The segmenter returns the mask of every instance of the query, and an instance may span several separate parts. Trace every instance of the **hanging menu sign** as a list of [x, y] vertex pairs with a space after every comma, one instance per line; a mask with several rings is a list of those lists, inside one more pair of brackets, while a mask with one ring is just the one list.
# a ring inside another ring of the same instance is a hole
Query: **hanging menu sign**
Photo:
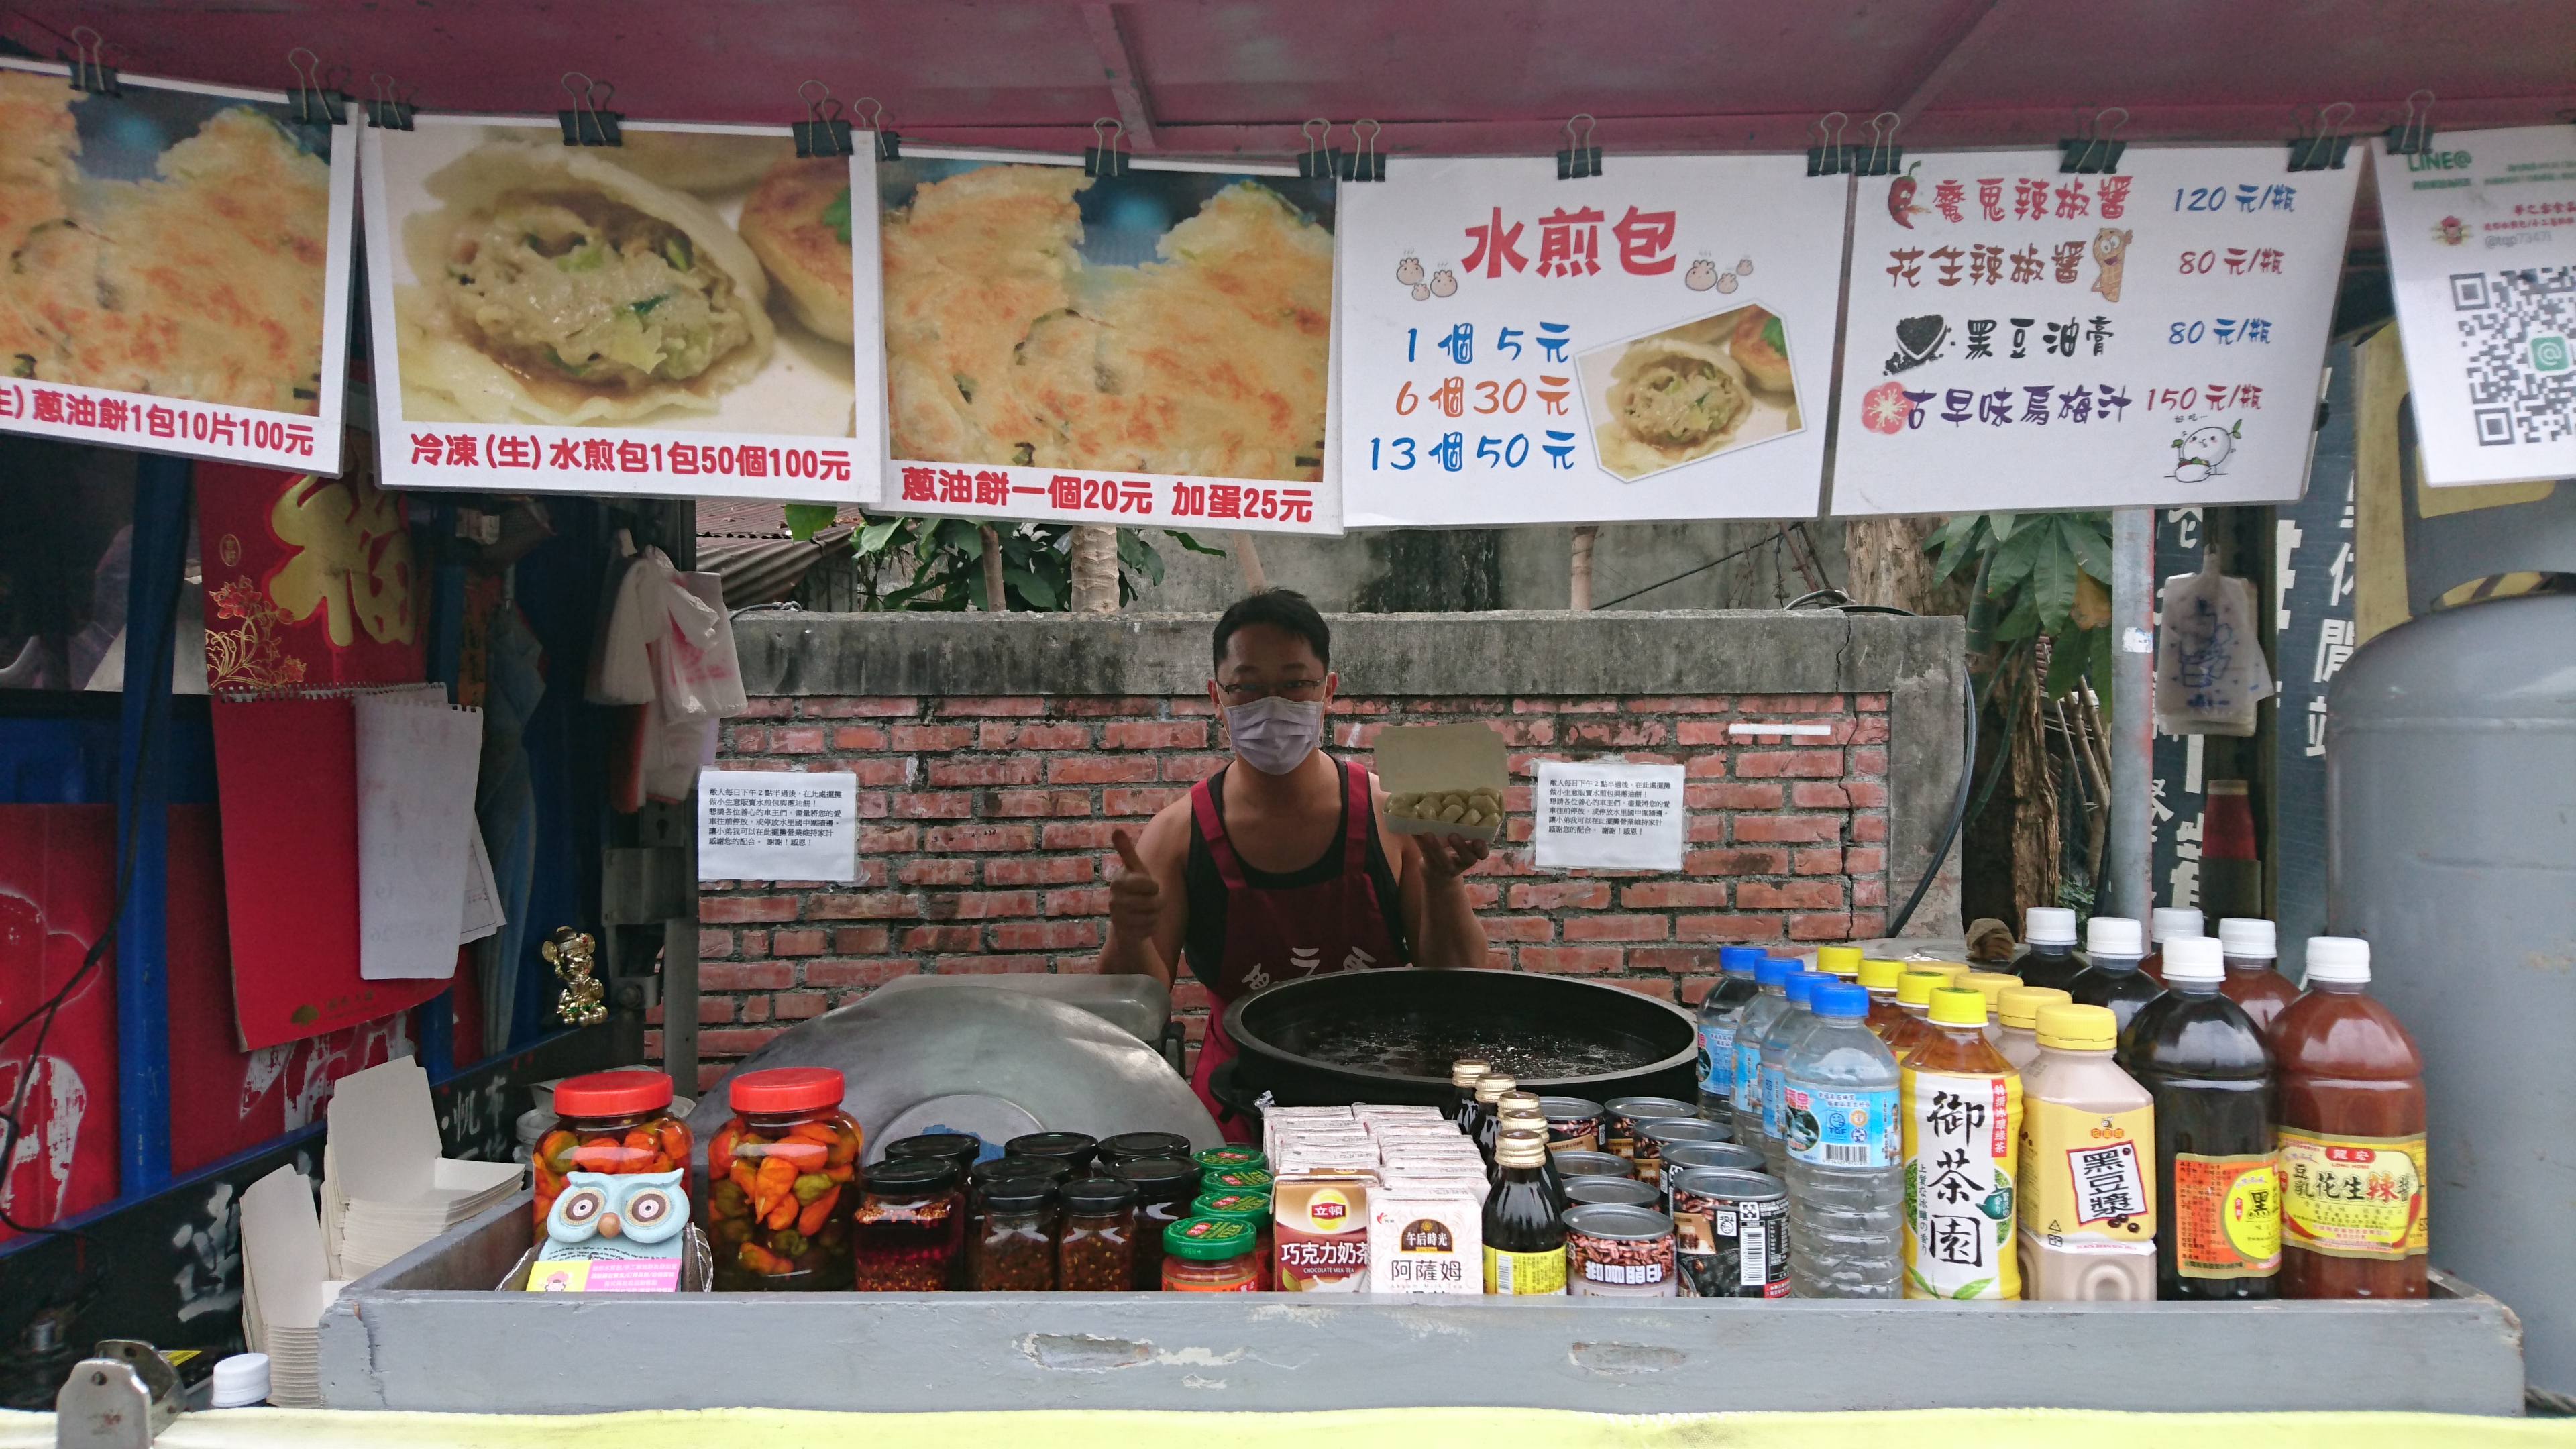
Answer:
[[1812, 516], [1817, 506], [1847, 184], [1807, 178], [1798, 157], [1611, 157], [1604, 175], [1561, 182], [1546, 158], [1390, 159], [1385, 182], [1345, 190], [1337, 421], [1348, 522], [1356, 528]]
[[1073, 158], [907, 147], [903, 159], [878, 167], [891, 447], [882, 497], [887, 512], [1088, 524], [1333, 534], [1341, 531], [1341, 503], [1326, 444], [1334, 268], [1335, 182], [1234, 165], [1125, 162], [1116, 176], [1090, 176]]
[[414, 131], [365, 131], [367, 252], [383, 482], [389, 487], [873, 502], [884, 443], [875, 230], [852, 224], [852, 199], [874, 193], [872, 147], [851, 158], [798, 159], [788, 130], [627, 122], [620, 147], [566, 147], [556, 121], [419, 116]]
[[356, 152], [349, 125], [300, 124], [284, 94], [121, 76], [122, 96], [75, 92], [64, 66], [0, 59], [0, 154], [10, 159], [0, 210], [9, 261], [0, 284], [0, 431], [323, 474], [339, 474]]
[[2358, 169], [2287, 174], [2281, 148], [2130, 149], [2113, 175], [2060, 174], [2054, 150], [1921, 155], [1894, 179], [1863, 179], [1855, 221], [1832, 512], [1845, 515], [2226, 504], [2294, 500], [2301, 493]]
[[2426, 483], [2440, 486], [2576, 476], [2576, 258], [2576, 128], [2561, 126], [2438, 134], [2420, 155], [2390, 156], [2383, 139], [2371, 142], [2404, 359]]

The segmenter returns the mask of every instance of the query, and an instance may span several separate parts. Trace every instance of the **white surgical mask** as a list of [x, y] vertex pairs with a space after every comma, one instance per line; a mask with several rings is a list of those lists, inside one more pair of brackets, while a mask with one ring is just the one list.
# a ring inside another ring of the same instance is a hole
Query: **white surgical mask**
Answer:
[[1322, 701], [1299, 701], [1270, 696], [1243, 705], [1226, 707], [1225, 714], [1231, 747], [1244, 762], [1267, 775], [1284, 775], [1294, 770], [1320, 742], [1323, 724]]

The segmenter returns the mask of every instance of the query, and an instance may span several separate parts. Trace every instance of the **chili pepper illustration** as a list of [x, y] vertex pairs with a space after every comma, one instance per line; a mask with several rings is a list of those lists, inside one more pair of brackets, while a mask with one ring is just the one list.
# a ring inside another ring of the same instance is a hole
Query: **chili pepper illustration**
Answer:
[[1922, 164], [1919, 160], [1908, 167], [1907, 172], [1892, 180], [1888, 196], [1888, 210], [1893, 220], [1901, 227], [1912, 229], [1911, 215], [1925, 213], [1928, 208], [1912, 204], [1919, 185], [1912, 173]]

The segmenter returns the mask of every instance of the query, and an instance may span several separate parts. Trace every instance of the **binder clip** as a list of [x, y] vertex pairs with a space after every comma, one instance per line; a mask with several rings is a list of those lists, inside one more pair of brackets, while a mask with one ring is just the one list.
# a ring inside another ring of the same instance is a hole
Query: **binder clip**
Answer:
[[[2390, 155], [2416, 155], [2428, 151], [2434, 132], [2430, 119], [2430, 110], [2436, 96], [2428, 89], [2420, 89], [2407, 96], [2405, 118], [2384, 133], [2387, 149]], [[2424, 103], [2419, 113], [2416, 101], [2420, 96]]]
[[1377, 149], [1377, 139], [1382, 132], [1382, 125], [1376, 120], [1363, 118], [1352, 122], [1355, 149], [1342, 157], [1337, 167], [1340, 181], [1359, 183], [1383, 183], [1386, 179], [1384, 154]]
[[2335, 102], [2318, 112], [2302, 107], [2299, 113], [2300, 135], [2289, 142], [2288, 171], [2292, 173], [2324, 171], [2344, 168], [2351, 137], [2337, 130], [2354, 114], [2354, 107], [2347, 102]]
[[[1563, 129], [1569, 145], [1556, 153], [1557, 175], [1559, 180], [1592, 178], [1602, 176], [1602, 152], [1599, 146], [1590, 144], [1596, 123], [1595, 118], [1588, 113], [1579, 113], [1567, 121]], [[1582, 128], [1578, 138], [1577, 122]]]
[[577, 72], [567, 72], [562, 79], [562, 87], [575, 102], [574, 108], [556, 112], [565, 146], [594, 147], [622, 146], [622, 114], [605, 108], [614, 95], [614, 86], [606, 82], [599, 82]]
[[1328, 145], [1333, 125], [1326, 117], [1308, 120], [1300, 129], [1306, 140], [1305, 149], [1299, 158], [1299, 176], [1305, 179], [1333, 179], [1341, 174], [1345, 153], [1339, 148]]
[[[792, 124], [797, 155], [801, 159], [820, 157], [847, 157], [855, 154], [851, 123], [842, 117], [842, 107], [826, 85], [818, 80], [810, 80], [799, 85], [798, 95], [806, 104], [809, 118]], [[809, 95], [808, 90], [819, 91], [819, 95]]]
[[75, 92], [121, 98], [122, 92], [116, 69], [103, 63], [103, 37], [91, 27], [79, 26], [71, 32], [77, 53], [66, 55], [58, 49], [57, 58], [69, 66], [68, 83]]
[[299, 80], [290, 100], [294, 119], [299, 125], [334, 126], [346, 123], [349, 98], [345, 92], [324, 86], [319, 57], [308, 48], [296, 47], [287, 57]]
[[1845, 112], [1835, 111], [1820, 117], [1811, 127], [1820, 144], [1807, 148], [1807, 177], [1826, 177], [1842, 175], [1851, 169], [1851, 148], [1843, 143], [1850, 119]]
[[885, 126], [886, 113], [881, 103], [871, 97], [861, 97], [852, 105], [868, 107], [863, 128], [872, 135], [876, 159], [881, 163], [901, 160], [900, 135]]
[[1100, 118], [1092, 124], [1096, 144], [1084, 151], [1084, 170], [1086, 177], [1118, 179], [1127, 173], [1129, 157], [1119, 146], [1124, 124], [1114, 118]]
[[371, 73], [370, 82], [375, 95], [367, 103], [370, 128], [412, 132], [415, 108], [411, 101], [397, 95], [395, 79], [386, 73]]
[[1870, 141], [1866, 147], [1853, 146], [1846, 151], [1847, 170], [1854, 175], [1864, 177], [1892, 176], [1898, 173], [1903, 163], [1903, 148], [1896, 144], [1895, 138], [1904, 118], [1894, 111], [1883, 111], [1872, 118], [1870, 125]]
[[[2060, 174], [2091, 175], [2115, 174], [2127, 143], [2116, 136], [2130, 117], [2125, 108], [2111, 107], [2098, 112], [2084, 127], [2083, 137], [2060, 139], [2059, 146], [2061, 151]], [[2104, 119], [2117, 115], [2105, 132]]]

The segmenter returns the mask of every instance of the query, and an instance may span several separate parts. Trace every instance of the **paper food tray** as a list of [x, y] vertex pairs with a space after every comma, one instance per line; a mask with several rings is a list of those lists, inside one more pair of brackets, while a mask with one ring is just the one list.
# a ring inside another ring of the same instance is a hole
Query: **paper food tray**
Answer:
[[[1487, 787], [1499, 796], [1507, 789], [1510, 777], [1504, 740], [1498, 732], [1479, 724], [1394, 726], [1381, 731], [1375, 741], [1375, 768], [1385, 789], [1392, 795], [1430, 791], [1460, 791]], [[1453, 835], [1490, 842], [1501, 836], [1505, 821], [1495, 821], [1472, 827], [1389, 815], [1388, 826], [1395, 833]]]

